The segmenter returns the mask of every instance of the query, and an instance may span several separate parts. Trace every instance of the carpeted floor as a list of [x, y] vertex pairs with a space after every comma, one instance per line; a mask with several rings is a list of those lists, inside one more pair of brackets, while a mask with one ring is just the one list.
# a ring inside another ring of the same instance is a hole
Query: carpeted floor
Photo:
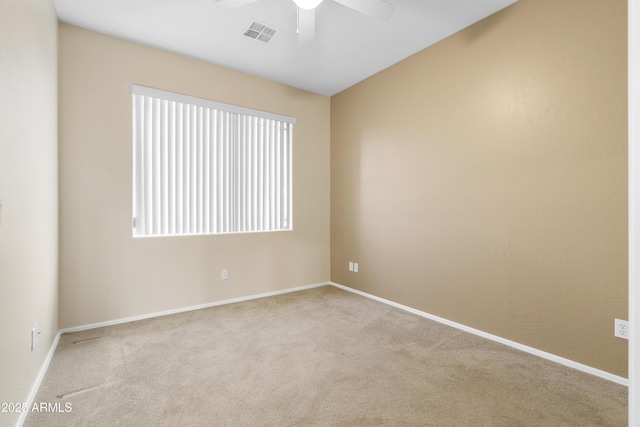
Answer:
[[59, 403], [59, 412], [30, 412], [24, 426], [500, 426], [623, 426], [627, 424], [627, 388], [483, 339], [328, 285], [320, 288], [70, 334], [63, 335], [35, 402]]

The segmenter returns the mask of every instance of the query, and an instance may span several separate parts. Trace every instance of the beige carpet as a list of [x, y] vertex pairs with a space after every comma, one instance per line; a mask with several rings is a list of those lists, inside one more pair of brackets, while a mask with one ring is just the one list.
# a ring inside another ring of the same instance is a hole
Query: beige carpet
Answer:
[[627, 424], [627, 388], [456, 330], [334, 287], [328, 286], [304, 291], [76, 333], [63, 335], [35, 401], [70, 404], [71, 412], [29, 413], [25, 426], [378, 426], [623, 426]]

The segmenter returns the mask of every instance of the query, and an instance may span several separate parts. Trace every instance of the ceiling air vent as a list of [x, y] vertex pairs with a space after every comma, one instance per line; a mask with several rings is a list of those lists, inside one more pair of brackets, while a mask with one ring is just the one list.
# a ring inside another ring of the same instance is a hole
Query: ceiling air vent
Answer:
[[253, 22], [250, 26], [244, 33], [244, 35], [253, 39], [261, 41], [267, 43], [275, 36], [276, 30], [265, 25], [257, 22]]

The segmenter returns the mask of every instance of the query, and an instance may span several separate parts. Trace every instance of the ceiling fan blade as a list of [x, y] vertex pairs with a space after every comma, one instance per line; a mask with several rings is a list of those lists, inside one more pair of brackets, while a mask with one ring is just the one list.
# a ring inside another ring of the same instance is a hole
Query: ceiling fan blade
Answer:
[[229, 9], [238, 7], [243, 6], [260, 0], [215, 0], [216, 5], [225, 9]]
[[315, 9], [308, 10], [304, 9], [298, 8], [298, 41], [299, 45], [306, 45], [314, 43], [315, 33]]
[[362, 13], [379, 19], [385, 21], [389, 19], [395, 10], [395, 5], [384, 0], [333, 0], [336, 2], [350, 8]]

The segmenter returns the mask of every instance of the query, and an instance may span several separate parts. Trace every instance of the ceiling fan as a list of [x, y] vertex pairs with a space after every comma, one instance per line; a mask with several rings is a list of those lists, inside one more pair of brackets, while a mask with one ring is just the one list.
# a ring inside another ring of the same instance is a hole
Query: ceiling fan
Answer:
[[[321, 4], [323, 0], [292, 0], [298, 8], [298, 24], [297, 29], [299, 44], [304, 45], [312, 43], [314, 39], [315, 31], [315, 9]], [[337, 3], [369, 16], [385, 21], [392, 15], [395, 9], [395, 5], [385, 0], [332, 0]], [[215, 0], [217, 5], [228, 9], [243, 6], [260, 0]]]

